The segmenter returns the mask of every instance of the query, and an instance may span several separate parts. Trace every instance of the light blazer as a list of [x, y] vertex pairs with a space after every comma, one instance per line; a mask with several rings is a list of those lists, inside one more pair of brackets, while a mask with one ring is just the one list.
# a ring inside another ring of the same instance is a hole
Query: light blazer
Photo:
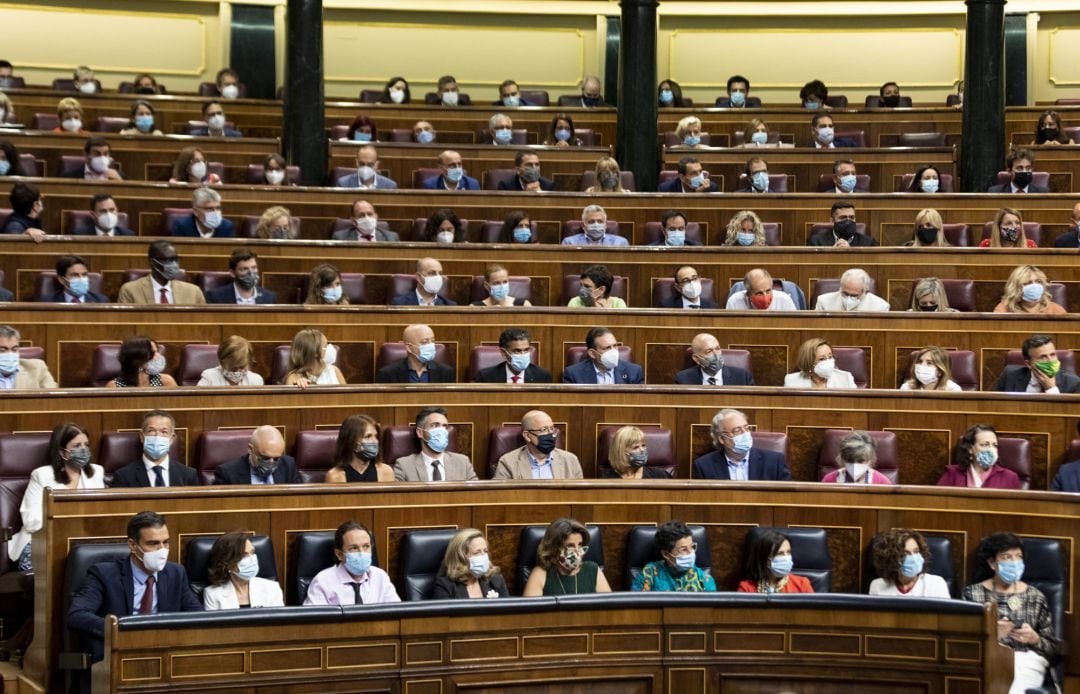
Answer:
[[[249, 600], [251, 608], [260, 607], [284, 607], [283, 593], [279, 583], [265, 578], [255, 577], [249, 581]], [[222, 585], [206, 587], [203, 594], [203, 606], [207, 610], [240, 609], [234, 585], [231, 580]]]
[[[30, 542], [32, 534], [39, 531], [43, 524], [43, 506], [44, 488], [64, 488], [63, 483], [57, 483], [52, 465], [46, 465], [33, 470], [20, 506], [20, 513], [22, 521], [22, 527], [8, 543], [8, 556], [11, 561], [17, 561], [25, 546]], [[104, 489], [104, 471], [101, 465], [91, 464], [93, 475], [88, 477], [82, 472], [82, 489]]]
[[[815, 311], [845, 312], [842, 302], [840, 291], [823, 293], [818, 297], [815, 307]], [[890, 306], [888, 302], [872, 293], [867, 292], [853, 311], [858, 312], [886, 312], [890, 310]]]
[[58, 387], [45, 362], [39, 359], [19, 359], [19, 371], [16, 373], [14, 385], [15, 389], [50, 389]]
[[[461, 454], [445, 451], [443, 457], [444, 479], [450, 481], [470, 481], [479, 479], [468, 457]], [[395, 481], [428, 481], [428, 473], [421, 453], [417, 453], [399, 458], [394, 463]]]
[[[148, 305], [157, 304], [159, 300], [154, 296], [152, 280], [149, 274], [138, 279], [125, 283], [120, 289], [118, 296], [118, 303]], [[203, 293], [196, 285], [178, 280], [172, 280], [171, 287], [174, 303], [179, 305], [188, 304], [200, 305], [206, 303]]]
[[[505, 454], [498, 460], [497, 467], [492, 479], [517, 479], [522, 480], [533, 479], [526, 445]], [[551, 452], [552, 459], [552, 470], [554, 479], [583, 479], [583, 473], [577, 455], [561, 449], [556, 449]]]

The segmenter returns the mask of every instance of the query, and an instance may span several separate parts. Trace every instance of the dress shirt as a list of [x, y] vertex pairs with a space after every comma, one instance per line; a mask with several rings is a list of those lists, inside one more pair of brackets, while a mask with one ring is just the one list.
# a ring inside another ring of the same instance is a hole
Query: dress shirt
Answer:
[[447, 473], [445, 461], [441, 457], [437, 458], [433, 458], [427, 455], [425, 452], [421, 451], [421, 455], [428, 475], [428, 481], [434, 481], [433, 474], [434, 468], [433, 463], [437, 461], [439, 464], [438, 468], [441, 479], [437, 481], [446, 481], [447, 477]]
[[526, 447], [527, 456], [529, 460], [533, 479], [554, 479], [553, 470], [553, 455], [549, 453], [545, 460], [541, 462], [533, 456]]
[[84, 298], [74, 296], [70, 294], [65, 290], [63, 294], [64, 296], [64, 303], [84, 303]]
[[1021, 188], [1017, 187], [1014, 182], [1010, 182], [1009, 187], [1010, 185], [1010, 192], [1014, 194], [1017, 193], [1028, 193], [1027, 187]]
[[[510, 367], [508, 363], [504, 368], [506, 373], [506, 383], [525, 383], [525, 371], [523, 370], [519, 373], [515, 373]], [[517, 376], [517, 381], [513, 380]]]
[[686, 296], [681, 296], [682, 301], [682, 305], [684, 309], [689, 308], [701, 308], [700, 297], [697, 301], [692, 301], [685, 297]]
[[410, 367], [408, 370], [410, 383], [430, 383], [430, 372], [425, 368], [422, 372], [418, 373]]
[[624, 247], [629, 245], [628, 240], [624, 237], [618, 235], [607, 233], [599, 240], [591, 239], [583, 232], [564, 238], [560, 244], [565, 245], [595, 246], [614, 247]]
[[[719, 369], [714, 376], [711, 376], [699, 368], [699, 371], [702, 376], [702, 385], [714, 385], [723, 386], [722, 369]], [[714, 379], [716, 383], [709, 383], [710, 378]]]
[[360, 577], [355, 577], [347, 571], [341, 562], [322, 571], [312, 580], [304, 605], [356, 605], [354, 583], [360, 583], [360, 597], [364, 604], [371, 604], [401, 602], [386, 572], [373, 566]]
[[[146, 589], [146, 584], [149, 574], [136, 564], [135, 560], [130, 560], [131, 564], [134, 587], [133, 606], [133, 613], [137, 613], [142, 600], [143, 595]], [[153, 591], [151, 610], [151, 614], [156, 614], [158, 601], [156, 592], [157, 582], [157, 576], [155, 573], [155, 583]]]
[[234, 291], [236, 295], [236, 305], [256, 305], [257, 301], [258, 291], [257, 289], [253, 290], [251, 295], [248, 299], [241, 296], [241, 288], [237, 286], [234, 286]]
[[143, 455], [143, 460], [149, 480], [150, 486], [157, 486], [154, 471], [154, 467], [160, 467], [165, 485], [164, 486], [170, 486], [169, 469], [169, 457], [168, 454], [160, 465], [156, 465]]
[[725, 451], [725, 458], [727, 462], [730, 479], [734, 481], [748, 481], [749, 459], [749, 455], [747, 455], [740, 461], [734, 461]]
[[18, 368], [16, 371], [10, 374], [4, 374], [0, 373], [0, 389], [14, 389], [16, 377], [18, 373]]
[[271, 474], [264, 478], [264, 477], [257, 473], [256, 469], [252, 466], [250, 476], [251, 485], [274, 485], [274, 481], [273, 474]]
[[1034, 375], [1034, 371], [1032, 369], [1032, 374], [1026, 389], [1026, 393], [1036, 393], [1057, 394], [1061, 393], [1056, 384], [1052, 387], [1044, 391], [1041, 385]]
[[115, 236], [115, 228], [107, 231], [103, 230], [99, 227], [95, 225], [94, 228], [97, 236], [106, 236], [111, 237]]
[[418, 305], [423, 306], [432, 306], [436, 305], [438, 294], [434, 295], [429, 299], [425, 299], [417, 288], [414, 291], [417, 297]]
[[835, 148], [835, 143], [831, 142], [827, 145], [822, 145], [820, 141], [815, 140], [815, 148], [821, 149], [822, 148], [831, 149]]
[[160, 304], [161, 290], [165, 288], [167, 299], [169, 304], [175, 304], [175, 300], [171, 286], [171, 282], [165, 285], [159, 284], [151, 273], [151, 279], [153, 291], [154, 303]]
[[614, 385], [614, 370], [603, 371], [597, 368], [594, 363], [593, 367], [597, 375], [597, 384], [604, 385]]

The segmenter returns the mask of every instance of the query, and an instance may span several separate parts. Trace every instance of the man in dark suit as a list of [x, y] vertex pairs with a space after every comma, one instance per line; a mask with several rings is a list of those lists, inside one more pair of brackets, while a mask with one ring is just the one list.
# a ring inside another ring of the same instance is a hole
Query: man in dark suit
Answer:
[[987, 193], [1047, 193], [1051, 192], [1047, 187], [1032, 183], [1035, 159], [1035, 154], [1031, 149], [1019, 148], [1010, 151], [1007, 158], [1007, 168], [1010, 173], [1010, 181], [989, 187]]
[[222, 103], [216, 100], [212, 100], [205, 103], [202, 107], [203, 118], [206, 123], [206, 127], [193, 127], [189, 135], [199, 137], [242, 137], [241, 132], [228, 127]]
[[437, 348], [434, 333], [429, 326], [421, 324], [408, 325], [403, 331], [402, 340], [406, 350], [406, 357], [379, 370], [376, 375], [375, 383], [456, 383], [456, 375], [453, 368], [434, 360]]
[[417, 260], [416, 265], [416, 284], [414, 290], [396, 296], [391, 299], [390, 305], [435, 306], [453, 306], [457, 303], [442, 296], [439, 292], [443, 289], [444, 281], [442, 266], [438, 260], [428, 257], [424, 257]]
[[143, 453], [141, 458], [126, 465], [115, 472], [110, 487], [130, 487], [195, 486], [199, 484], [199, 476], [195, 470], [177, 461], [170, 460], [170, 449], [175, 437], [175, 421], [169, 413], [162, 410], [152, 410], [143, 415], [140, 436], [140, 441]]
[[73, 304], [90, 303], [107, 303], [111, 300], [103, 295], [90, 290], [88, 262], [79, 256], [68, 255], [59, 257], [55, 266], [57, 279], [61, 288], [48, 297], [43, 297], [43, 300], [56, 303], [69, 303]]
[[1061, 370], [1061, 366], [1052, 337], [1048, 335], [1034, 335], [1023, 342], [1022, 351], [1026, 366], [1012, 365], [1006, 367], [996, 383], [995, 390], [1000, 392], [1043, 393], [1053, 394], [1064, 393], [1080, 393], [1080, 377], [1072, 373]]
[[76, 168], [62, 172], [62, 177], [72, 179], [81, 179], [95, 181], [119, 181], [125, 179], [120, 172], [112, 168], [113, 161], [110, 155], [110, 146], [105, 138], [99, 136], [95, 136], [88, 139], [84, 145], [85, 163]]
[[476, 179], [465, 175], [462, 157], [457, 151], [448, 150], [441, 153], [438, 158], [441, 175], [426, 179], [421, 182], [420, 188], [434, 190], [452, 190], [456, 191], [469, 190], [480, 190], [480, 184]]
[[484, 383], [552, 383], [552, 377], [550, 372], [531, 363], [531, 352], [530, 335], [526, 330], [519, 328], [508, 328], [500, 333], [499, 346], [505, 362], [480, 370], [476, 374], [475, 382]]
[[1072, 224], [1069, 230], [1065, 233], [1058, 236], [1054, 242], [1054, 246], [1058, 248], [1076, 248], [1080, 247], [1080, 202], [1077, 202], [1072, 209]]
[[500, 106], [510, 108], [515, 108], [523, 106], [535, 106], [537, 105], [521, 97], [520, 89], [516, 82], [510, 78], [501, 83], [499, 89], [500, 99], [492, 103], [492, 106]]
[[279, 430], [271, 425], [261, 425], [254, 430], [248, 445], [248, 454], [237, 459], [221, 464], [214, 470], [214, 485], [291, 484], [302, 483], [294, 459], [284, 454], [285, 442]]
[[594, 327], [586, 335], [587, 359], [566, 368], [563, 373], [563, 383], [572, 384], [607, 385], [623, 385], [644, 384], [643, 368], [635, 363], [620, 361], [618, 342], [610, 329], [603, 327]]
[[499, 181], [498, 190], [525, 191], [554, 191], [554, 182], [541, 176], [540, 156], [532, 152], [522, 150], [517, 152], [515, 156], [515, 166], [518, 174], [510, 181]]
[[824, 191], [826, 193], [843, 195], [857, 193], [864, 193], [869, 191], [857, 188], [857, 178], [856, 167], [854, 161], [850, 159], [842, 159], [834, 161], [832, 179], [833, 185]]
[[138, 614], [157, 614], [186, 611], [203, 611], [203, 606], [191, 589], [185, 569], [182, 565], [167, 561], [170, 537], [164, 517], [151, 511], [142, 511], [129, 520], [127, 530], [129, 557], [96, 564], [90, 568], [73, 596], [67, 617], [68, 628], [80, 635], [90, 650], [92, 663], [103, 659], [104, 617], [110, 614], [120, 617]]
[[718, 184], [709, 178], [708, 172], [703, 170], [703, 166], [695, 157], [685, 156], [680, 159], [677, 167], [678, 177], [662, 183], [658, 187], [658, 192], [665, 193], [707, 193], [718, 192]]
[[259, 286], [259, 274], [256, 254], [248, 248], [241, 247], [233, 250], [229, 262], [229, 271], [234, 280], [230, 283], [206, 293], [206, 301], [210, 304], [238, 304], [245, 305], [278, 303], [276, 294]]
[[[1051, 491], [1080, 493], [1080, 459], [1063, 465], [1053, 479], [1051, 486]], [[1077, 430], [1080, 435], [1080, 420], [1078, 420]]]
[[702, 242], [686, 238], [687, 222], [686, 216], [680, 212], [668, 209], [661, 217], [661, 237], [646, 245], [653, 246], [677, 247], [686, 246], [702, 246]]
[[694, 337], [691, 343], [692, 358], [696, 366], [677, 372], [676, 383], [682, 385], [747, 386], [755, 384], [752, 375], [744, 369], [725, 365], [720, 344], [715, 336], [707, 333], [700, 333]]
[[747, 481], [786, 481], [792, 479], [782, 454], [754, 448], [752, 435], [746, 416], [738, 410], [724, 408], [713, 417], [711, 431], [715, 450], [694, 460], [692, 468], [692, 477], [696, 479], [709, 479]]
[[221, 207], [221, 196], [215, 189], [203, 187], [193, 191], [192, 214], [178, 219], [174, 222], [170, 235], [180, 237], [211, 238], [223, 238], [236, 236], [235, 228], [232, 222], [222, 216]]
[[674, 293], [660, 302], [660, 308], [679, 309], [713, 309], [720, 308], [716, 302], [702, 296], [702, 284], [695, 268], [691, 266], [681, 266], [675, 271], [673, 288]]
[[847, 200], [837, 200], [831, 207], [832, 228], [818, 231], [810, 237], [808, 245], [813, 246], [836, 247], [862, 247], [877, 246], [878, 242], [868, 235], [858, 233], [854, 203]]
[[812, 117], [811, 128], [813, 140], [811, 147], [828, 149], [846, 147], [856, 147], [858, 143], [850, 138], [835, 138], [834, 122], [832, 116], [824, 112], [819, 112]]
[[76, 236], [86, 235], [91, 236], [137, 236], [134, 231], [119, 225], [119, 213], [118, 208], [111, 194], [105, 193], [98, 193], [92, 199], [90, 205], [91, 223], [74, 229], [71, 233]]
[[425, 96], [425, 103], [431, 105], [458, 106], [471, 106], [471, 101], [468, 95], [460, 94], [456, 80], [452, 75], [445, 75], [440, 77], [437, 83], [437, 91], [434, 93], [430, 93]]

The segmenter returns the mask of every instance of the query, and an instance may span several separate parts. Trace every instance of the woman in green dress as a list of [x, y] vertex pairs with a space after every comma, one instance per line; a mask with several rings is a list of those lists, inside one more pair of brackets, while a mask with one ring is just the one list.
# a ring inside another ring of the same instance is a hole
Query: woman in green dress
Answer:
[[560, 518], [550, 524], [538, 548], [537, 564], [530, 573], [522, 596], [548, 596], [612, 591], [603, 573], [595, 562], [583, 560], [588, 550], [588, 531], [580, 522], [569, 518]]

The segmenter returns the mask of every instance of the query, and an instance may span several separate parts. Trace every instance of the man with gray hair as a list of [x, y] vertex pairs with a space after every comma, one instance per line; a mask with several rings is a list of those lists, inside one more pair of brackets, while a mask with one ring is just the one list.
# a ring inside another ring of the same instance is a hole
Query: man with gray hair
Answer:
[[544, 480], [561, 479], [583, 479], [583, 473], [577, 456], [565, 450], [556, 448], [556, 440], [558, 432], [550, 416], [541, 410], [532, 410], [524, 414], [521, 421], [521, 435], [526, 445], [507, 453], [500, 457], [492, 479], [540, 479]]
[[279, 430], [275, 426], [263, 425], [255, 428], [248, 443], [248, 454], [220, 465], [214, 471], [214, 485], [237, 485], [260, 484], [266, 485], [302, 483], [294, 459], [285, 454], [285, 442]]
[[512, 119], [507, 115], [500, 113], [496, 113], [489, 118], [488, 127], [488, 132], [491, 144], [500, 145], [511, 145], [513, 134], [513, 126]]
[[[602, 85], [599, 77], [594, 75], [586, 75], [581, 82], [581, 99], [580, 104], [576, 103], [567, 103], [566, 106], [597, 107], [604, 106], [602, 89]], [[565, 104], [559, 103], [560, 106]]]
[[628, 240], [623, 236], [607, 233], [607, 214], [602, 206], [594, 204], [590, 204], [584, 208], [581, 216], [583, 231], [567, 237], [562, 240], [562, 245], [625, 247], [629, 246]]
[[758, 310], [791, 311], [797, 310], [793, 300], [787, 293], [774, 288], [774, 282], [771, 275], [766, 269], [755, 268], [750, 270], [744, 275], [743, 285], [744, 289], [733, 293], [729, 296], [725, 308], [731, 310]]
[[171, 458], [171, 450], [176, 438], [175, 433], [175, 420], [169, 412], [156, 409], [145, 413], [142, 418], [139, 439], [142, 453], [141, 457], [127, 464], [116, 471], [109, 486], [116, 488], [196, 486], [200, 484], [198, 472], [180, 461]]
[[0, 389], [49, 389], [58, 388], [44, 361], [37, 359], [22, 358], [18, 350], [21, 336], [17, 329], [9, 325], [0, 325]]
[[202, 187], [194, 190], [192, 196], [192, 214], [176, 220], [173, 225], [171, 231], [171, 236], [205, 238], [227, 238], [236, 236], [234, 224], [222, 216], [221, 196], [217, 191], [207, 187]]
[[850, 312], [886, 312], [890, 310], [888, 302], [869, 291], [872, 280], [864, 270], [857, 268], [845, 270], [840, 279], [840, 287], [838, 291], [822, 294], [818, 297], [815, 307], [815, 311]]
[[791, 476], [782, 454], [755, 448], [752, 433], [746, 417], [741, 411], [725, 408], [718, 411], [711, 423], [711, 435], [715, 450], [694, 460], [692, 468], [692, 477], [696, 479], [711, 479], [741, 481], [790, 481]]

